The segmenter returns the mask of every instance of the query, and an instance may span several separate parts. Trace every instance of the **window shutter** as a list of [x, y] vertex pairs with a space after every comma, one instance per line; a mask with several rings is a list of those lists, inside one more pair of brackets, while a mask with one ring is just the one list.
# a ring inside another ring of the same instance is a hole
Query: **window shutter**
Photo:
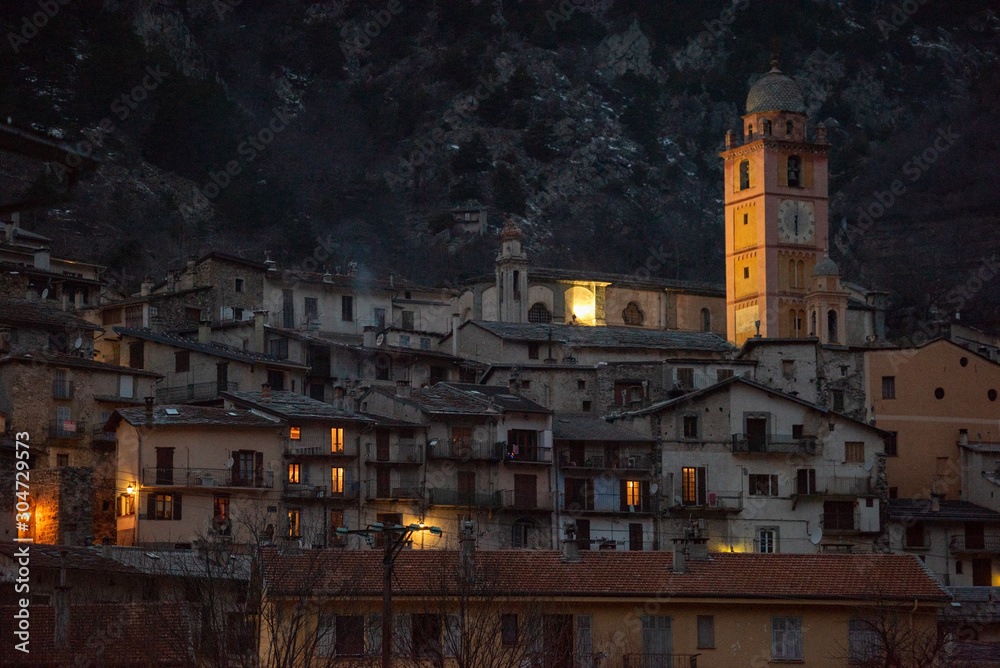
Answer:
[[462, 641], [460, 617], [457, 615], [451, 614], [446, 616], [445, 625], [445, 639], [444, 656], [448, 658], [453, 658], [461, 656], [462, 650]]
[[805, 155], [802, 160], [803, 176], [803, 186], [806, 188], [812, 188], [814, 183], [814, 168], [812, 156]]
[[779, 186], [788, 186], [788, 156], [783, 154], [778, 155], [777, 168], [777, 182]]
[[623, 511], [628, 511], [627, 481], [625, 480], [620, 480], [620, 509]]
[[156, 495], [152, 493], [147, 495], [147, 507], [146, 518], [151, 520], [155, 519], [156, 505]]
[[182, 520], [182, 495], [178, 493], [173, 495], [173, 520]]
[[706, 469], [705, 467], [699, 467], [696, 469], [697, 473], [697, 505], [704, 506], [707, 504]]
[[256, 452], [254, 455], [254, 483], [258, 487], [263, 487], [263, 452]]
[[393, 653], [398, 656], [409, 656], [412, 654], [411, 635], [411, 615], [407, 613], [399, 613], [395, 615], [394, 636], [394, 642]]
[[382, 630], [382, 617], [381, 613], [374, 613], [368, 616], [367, 639], [367, 654], [381, 656]]

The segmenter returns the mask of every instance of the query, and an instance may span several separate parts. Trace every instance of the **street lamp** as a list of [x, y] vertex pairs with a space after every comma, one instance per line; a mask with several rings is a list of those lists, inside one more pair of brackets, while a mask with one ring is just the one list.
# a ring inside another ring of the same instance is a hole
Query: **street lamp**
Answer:
[[373, 544], [372, 536], [380, 533], [383, 537], [383, 598], [381, 651], [382, 657], [381, 668], [392, 668], [391, 650], [394, 631], [394, 620], [392, 608], [392, 576], [396, 557], [414, 533], [427, 532], [436, 536], [441, 536], [443, 532], [439, 527], [413, 523], [406, 526], [388, 523], [374, 522], [367, 529], [351, 530], [342, 527], [335, 530], [337, 534], [343, 536], [354, 534], [363, 535], [368, 543]]

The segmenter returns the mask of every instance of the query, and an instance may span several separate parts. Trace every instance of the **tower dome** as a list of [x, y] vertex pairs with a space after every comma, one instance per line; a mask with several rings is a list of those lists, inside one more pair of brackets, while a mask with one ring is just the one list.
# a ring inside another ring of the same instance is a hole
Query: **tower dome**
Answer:
[[746, 102], [746, 114], [771, 111], [782, 111], [802, 113], [806, 112], [805, 102], [800, 88], [791, 78], [783, 74], [777, 67], [777, 63], [773, 61], [771, 70], [750, 87]]
[[814, 276], [839, 276], [840, 274], [838, 265], [827, 255], [824, 255], [816, 264], [813, 271]]

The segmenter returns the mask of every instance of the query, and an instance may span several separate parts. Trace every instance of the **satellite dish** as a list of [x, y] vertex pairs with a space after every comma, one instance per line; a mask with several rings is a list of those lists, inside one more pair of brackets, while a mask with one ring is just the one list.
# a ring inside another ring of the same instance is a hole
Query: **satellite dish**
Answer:
[[822, 528], [817, 526], [810, 533], [810, 541], [813, 545], [817, 545], [821, 542], [823, 535]]
[[75, 341], [74, 344], [74, 348], [78, 349], [82, 347], [83, 341], [82, 337], [78, 337]]
[[385, 337], [386, 336], [382, 333], [381, 333], [376, 336], [375, 342], [376, 346], [380, 346], [384, 343]]
[[865, 471], [871, 471], [874, 465], [874, 459], [866, 459], [864, 467]]
[[658, 491], [658, 484], [654, 483], [651, 483], [649, 487], [649, 492], [652, 494], [656, 494]]
[[41, 294], [41, 298], [43, 299], [47, 298], [48, 292], [49, 292], [48, 288], [44, 288]]
[[227, 461], [226, 463], [226, 467], [227, 469], [231, 469], [234, 464], [234, 460], [231, 456]]

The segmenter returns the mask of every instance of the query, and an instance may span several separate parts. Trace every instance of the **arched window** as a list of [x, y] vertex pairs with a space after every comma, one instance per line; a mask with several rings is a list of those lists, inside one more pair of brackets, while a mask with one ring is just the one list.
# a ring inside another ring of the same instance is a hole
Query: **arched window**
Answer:
[[831, 343], [837, 343], [837, 311], [830, 309], [827, 314], [828, 320], [827, 324], [828, 330], [828, 341]]
[[793, 308], [789, 313], [789, 324], [792, 329], [792, 333], [794, 338], [799, 338], [798, 323], [796, 317], [796, 312]]
[[642, 311], [635, 302], [629, 302], [622, 313], [623, 324], [637, 326], [642, 325], [644, 321], [644, 315]]
[[799, 260], [796, 264], [796, 269], [797, 281], [796, 285], [799, 287], [805, 287], [805, 268], [804, 261]]
[[810, 325], [810, 336], [816, 336], [817, 330], [817, 314], [815, 310], [811, 312]]
[[798, 275], [796, 269], [796, 264], [795, 260], [789, 260], [789, 281], [790, 287], [794, 288], [799, 287], [798, 280]]
[[806, 319], [805, 312], [804, 310], [800, 310], [798, 313], [797, 328], [798, 326], [798, 337], [805, 337], [805, 331], [804, 331]]
[[544, 303], [541, 302], [537, 302], [528, 309], [528, 323], [550, 323], [552, 320], [552, 315]]
[[752, 124], [748, 124], [747, 129], [747, 133], [746, 133], [748, 138], [752, 138], [753, 136], [753, 126]]
[[787, 184], [791, 187], [801, 187], [801, 181], [802, 159], [798, 156], [793, 155], [788, 157], [787, 164]]
[[739, 166], [739, 190], [748, 189], [750, 186], [750, 165], [748, 160], [742, 160]]
[[521, 297], [520, 288], [520, 279], [519, 271], [515, 270], [513, 273], [513, 298], [518, 301]]
[[788, 120], [787, 122], [786, 120], [786, 135], [792, 135], [794, 130], [794, 125], [792, 120]]
[[711, 331], [711, 314], [709, 308], [702, 308], [701, 311], [702, 327], [702, 331], [707, 332]]

